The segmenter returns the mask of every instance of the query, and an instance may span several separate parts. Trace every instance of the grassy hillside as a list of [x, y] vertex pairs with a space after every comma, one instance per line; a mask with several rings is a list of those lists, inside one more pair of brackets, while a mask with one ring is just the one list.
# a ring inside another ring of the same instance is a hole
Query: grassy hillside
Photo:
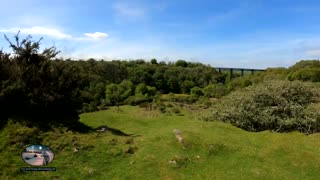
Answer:
[[[319, 133], [307, 136], [296, 132], [283, 134], [265, 131], [258, 133], [248, 132], [220, 122], [204, 122], [196, 120], [196, 112], [182, 111], [184, 116], [162, 114], [155, 111], [150, 112], [138, 107], [122, 106], [118, 112], [116, 108], [98, 112], [82, 114], [81, 121], [94, 128], [105, 125], [134, 136], [122, 136], [108, 132], [101, 133], [95, 132], [83, 134], [67, 131], [63, 129], [42, 133], [34, 129], [11, 123], [0, 132], [0, 179], [26, 179], [32, 176], [38, 179], [251, 179], [255, 178], [264, 179], [317, 179], [320, 175], [320, 140]], [[49, 166], [58, 168], [56, 172], [40, 172], [20, 173], [18, 168], [29, 166], [21, 160], [20, 155], [23, 146], [19, 142], [39, 142], [49, 146], [55, 151], [56, 157]], [[173, 129], [180, 129], [186, 141], [183, 147], [176, 139], [173, 133]]]

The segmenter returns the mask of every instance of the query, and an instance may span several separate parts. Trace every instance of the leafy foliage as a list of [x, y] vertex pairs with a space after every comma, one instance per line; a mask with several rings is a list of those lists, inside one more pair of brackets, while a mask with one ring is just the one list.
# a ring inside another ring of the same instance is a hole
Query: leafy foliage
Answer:
[[320, 68], [313, 68], [307, 67], [309, 68], [304, 68], [296, 71], [289, 74], [288, 79], [291, 80], [300, 80], [305, 81], [320, 82]]
[[203, 95], [202, 89], [200, 87], [196, 86], [192, 88], [191, 91], [191, 95], [195, 97], [199, 97]]
[[30, 122], [37, 122], [33, 124], [45, 126], [55, 122], [72, 125], [78, 121], [77, 111], [81, 108], [80, 95], [81, 78], [77, 67], [73, 65], [58, 60], [53, 62], [52, 60], [59, 52], [53, 47], [39, 52], [40, 46], [40, 40], [36, 42], [32, 41], [30, 36], [20, 41], [19, 32], [15, 37], [15, 44], [11, 42], [7, 36], [5, 36], [13, 51], [12, 57], [1, 52], [0, 66], [1, 70], [0, 89], [0, 106], [2, 112], [0, 116], [3, 121], [11, 117], [21, 118], [26, 119]]
[[218, 119], [225, 122], [229, 122], [236, 126], [249, 131], [255, 131], [272, 130], [280, 132], [297, 131], [308, 133], [320, 132], [320, 123], [318, 114], [312, 113], [312, 109], [318, 108], [318, 104], [314, 105], [313, 103], [319, 103], [319, 89], [317, 89], [308, 83], [283, 81], [269, 81], [255, 86], [251, 86], [241, 91], [237, 91], [232, 93], [223, 99], [221, 104], [218, 105], [214, 111], [214, 118]]

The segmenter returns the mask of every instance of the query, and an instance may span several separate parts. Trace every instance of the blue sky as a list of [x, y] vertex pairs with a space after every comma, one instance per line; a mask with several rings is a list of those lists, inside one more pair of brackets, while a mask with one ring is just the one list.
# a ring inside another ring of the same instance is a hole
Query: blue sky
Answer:
[[[166, 0], [151, 1], [147, 0], [27, 0], [0, 0], [1, 5], [0, 18], [0, 33], [11, 37], [20, 29], [23, 37], [31, 33], [35, 40], [43, 36], [43, 47], [56, 46], [61, 52], [59, 56], [66, 58], [83, 59], [93, 58], [109, 60], [114, 59], [149, 59], [154, 58], [166, 61], [174, 61], [181, 59], [208, 64], [212, 66], [253, 68], [280, 67], [287, 67], [302, 59], [320, 59], [320, 1], [312, 0]], [[7, 51], [8, 45], [4, 38], [0, 38], [0, 47]]]

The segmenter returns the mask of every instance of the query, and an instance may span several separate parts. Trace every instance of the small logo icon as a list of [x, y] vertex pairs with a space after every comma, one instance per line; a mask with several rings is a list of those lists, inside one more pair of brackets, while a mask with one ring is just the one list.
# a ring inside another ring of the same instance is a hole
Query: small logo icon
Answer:
[[35, 166], [43, 166], [49, 164], [54, 158], [54, 154], [52, 150], [48, 147], [44, 145], [38, 144], [34, 144], [25, 148], [22, 153], [21, 156], [24, 161], [25, 162], [30, 165]]

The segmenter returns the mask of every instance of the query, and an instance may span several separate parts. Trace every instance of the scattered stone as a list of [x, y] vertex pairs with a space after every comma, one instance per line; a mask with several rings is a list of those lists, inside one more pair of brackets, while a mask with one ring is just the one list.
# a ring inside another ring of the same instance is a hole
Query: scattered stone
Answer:
[[74, 153], [80, 151], [76, 148], [73, 148], [73, 151]]
[[197, 159], [200, 159], [200, 156], [196, 156]]
[[96, 131], [100, 132], [104, 132], [110, 129], [109, 128], [109, 127], [105, 125], [101, 126], [100, 125], [97, 129], [96, 127]]
[[180, 130], [176, 129], [174, 129], [173, 132], [174, 133], [176, 138], [179, 142], [179, 143], [183, 143], [184, 141], [183, 137], [182, 136], [182, 132]]
[[130, 163], [131, 165], [135, 163], [135, 161], [131, 161]]
[[91, 175], [93, 173], [93, 169], [91, 168], [90, 167], [88, 171]]
[[170, 160], [169, 163], [170, 164], [176, 165], [177, 164], [175, 160]]

